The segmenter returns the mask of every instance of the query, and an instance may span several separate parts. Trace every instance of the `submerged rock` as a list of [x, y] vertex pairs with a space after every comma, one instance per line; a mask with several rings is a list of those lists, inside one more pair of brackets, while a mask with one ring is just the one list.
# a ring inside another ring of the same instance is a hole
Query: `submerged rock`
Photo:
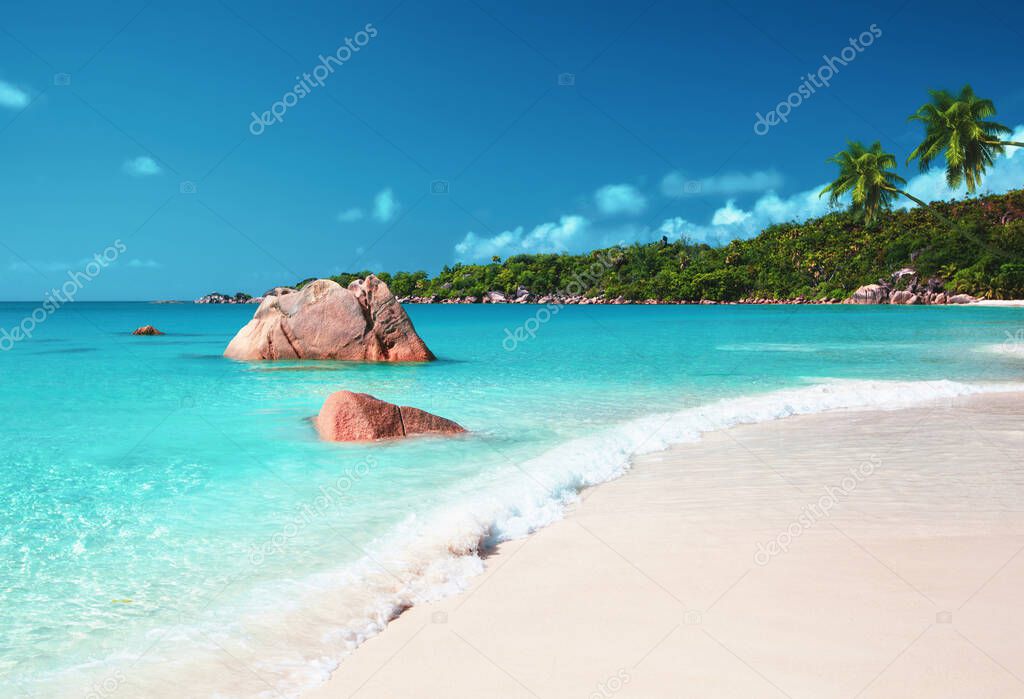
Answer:
[[366, 279], [353, 281], [347, 289], [330, 280], [321, 279], [304, 286], [301, 291], [267, 296], [260, 305], [251, 321], [236, 334], [223, 354], [227, 357], [242, 360], [278, 360], [301, 359], [408, 362], [428, 361], [436, 359], [416, 332], [410, 319], [384, 282], [370, 274]]
[[133, 336], [160, 336], [165, 334], [151, 325], [146, 325], [136, 329], [132, 333]]
[[341, 390], [328, 397], [315, 421], [319, 436], [326, 441], [357, 442], [399, 438], [421, 434], [457, 434], [467, 431], [457, 423], [416, 408], [396, 405], [376, 398], [368, 394]]

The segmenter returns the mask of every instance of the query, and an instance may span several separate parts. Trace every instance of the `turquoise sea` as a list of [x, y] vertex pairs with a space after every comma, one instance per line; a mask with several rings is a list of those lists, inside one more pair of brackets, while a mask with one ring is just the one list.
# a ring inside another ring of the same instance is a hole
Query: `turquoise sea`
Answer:
[[[747, 306], [585, 306], [552, 311], [536, 306], [411, 306], [407, 311], [439, 361], [418, 366], [303, 362], [246, 364], [223, 359], [220, 353], [256, 307], [75, 303], [44, 319], [29, 337], [0, 352], [0, 575], [0, 682], [4, 696], [290, 696], [321, 681], [351, 650], [407, 605], [459, 591], [482, 565], [477, 547], [527, 533], [559, 518], [580, 488], [622, 475], [631, 455], [698, 438], [701, 431], [833, 408], [898, 407], [979, 390], [999, 389], [1024, 379], [1024, 309], [959, 307]], [[352, 446], [319, 442], [309, 421], [331, 391], [358, 390], [455, 419], [471, 431], [469, 436]], [[34, 303], [0, 303], [0, 329], [12, 329], [33, 311]], [[151, 323], [168, 334], [163, 337], [131, 337], [132, 328]]]

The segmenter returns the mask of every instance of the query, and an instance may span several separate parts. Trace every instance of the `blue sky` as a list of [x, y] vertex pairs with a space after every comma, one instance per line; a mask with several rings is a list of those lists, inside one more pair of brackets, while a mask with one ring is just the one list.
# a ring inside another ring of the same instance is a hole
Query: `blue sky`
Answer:
[[[119, 239], [127, 250], [79, 293], [78, 300], [191, 298], [212, 290], [257, 292], [305, 277], [366, 268], [436, 271], [445, 264], [525, 251], [585, 250], [602, 244], [683, 235], [713, 242], [756, 233], [766, 223], [824, 212], [816, 192], [833, 172], [824, 161], [850, 138], [880, 141], [902, 159], [916, 144], [918, 127], [905, 121], [933, 86], [957, 89], [966, 82], [997, 103], [1003, 124], [1024, 125], [1024, 87], [1019, 78], [1024, 11], [1020, 3], [995, 4], [980, 17], [951, 2], [777, 3], [730, 2], [680, 3], [508, 2], [462, 0], [286, 3], [181, 0], [174, 2], [6, 2], [0, 26], [0, 299], [35, 300]], [[754, 122], [777, 105], [873, 24], [876, 34], [844, 67], [761, 136]], [[987, 186], [996, 191], [1024, 184], [1023, 155], [1000, 162]], [[930, 198], [948, 196], [937, 173], [911, 181], [913, 190]]]

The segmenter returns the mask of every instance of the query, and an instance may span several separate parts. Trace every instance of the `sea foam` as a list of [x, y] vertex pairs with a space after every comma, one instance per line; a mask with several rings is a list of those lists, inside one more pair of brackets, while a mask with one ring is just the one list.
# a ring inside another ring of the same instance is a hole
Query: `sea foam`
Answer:
[[942, 380], [917, 382], [832, 380], [816, 385], [718, 401], [689, 409], [645, 416], [563, 444], [523, 463], [510, 463], [498, 472], [480, 477], [450, 493], [426, 516], [410, 516], [385, 536], [367, 546], [359, 563], [304, 579], [296, 589], [265, 590], [266, 596], [259, 594], [237, 620], [232, 633], [242, 632], [252, 639], [256, 625], [276, 635], [281, 628], [302, 630], [272, 644], [273, 653], [258, 652], [252, 664], [280, 680], [276, 690], [291, 694], [322, 682], [343, 657], [408, 607], [462, 592], [484, 567], [482, 556], [497, 543], [523, 537], [562, 518], [583, 489], [624, 475], [634, 457], [700, 439], [702, 434], [739, 425], [836, 410], [899, 410], [973, 394], [1024, 390], [1024, 384], [973, 385]]

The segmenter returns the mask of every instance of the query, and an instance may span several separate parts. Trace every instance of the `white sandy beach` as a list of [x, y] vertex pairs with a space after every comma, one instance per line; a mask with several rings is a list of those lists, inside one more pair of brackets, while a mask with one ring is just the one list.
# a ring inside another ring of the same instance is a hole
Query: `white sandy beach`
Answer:
[[699, 443], [640, 458], [626, 477], [588, 491], [570, 516], [526, 539], [500, 545], [466, 593], [407, 611], [347, 659], [326, 685], [305, 695], [311, 698], [368, 697], [1024, 697], [1024, 604], [1019, 599], [1024, 567], [1024, 394], [998, 394], [959, 399], [899, 412], [845, 412], [791, 418], [709, 434]]

